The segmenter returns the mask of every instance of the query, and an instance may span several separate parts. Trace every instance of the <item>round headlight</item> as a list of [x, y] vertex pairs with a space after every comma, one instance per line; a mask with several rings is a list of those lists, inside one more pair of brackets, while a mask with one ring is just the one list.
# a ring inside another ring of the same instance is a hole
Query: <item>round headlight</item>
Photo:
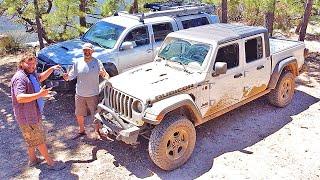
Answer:
[[139, 113], [141, 113], [143, 110], [143, 105], [140, 101], [136, 100], [135, 102], [134, 100], [133, 106], [133, 110]]

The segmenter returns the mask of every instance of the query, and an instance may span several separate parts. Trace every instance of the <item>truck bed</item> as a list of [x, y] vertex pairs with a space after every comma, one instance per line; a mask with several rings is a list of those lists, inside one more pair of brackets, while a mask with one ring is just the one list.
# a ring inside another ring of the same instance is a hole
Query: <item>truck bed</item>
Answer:
[[300, 69], [302, 66], [304, 62], [304, 52], [305, 46], [303, 42], [291, 40], [278, 39], [270, 38], [270, 49], [272, 61], [272, 70], [276, 64], [281, 60], [290, 57], [294, 57], [297, 59], [298, 63], [298, 68]]

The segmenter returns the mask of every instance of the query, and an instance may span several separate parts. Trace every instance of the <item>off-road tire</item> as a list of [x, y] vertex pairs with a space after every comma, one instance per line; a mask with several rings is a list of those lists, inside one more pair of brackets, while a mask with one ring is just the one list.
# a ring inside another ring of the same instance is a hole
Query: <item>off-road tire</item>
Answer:
[[283, 73], [280, 76], [276, 86], [275, 89], [271, 90], [271, 91], [268, 95], [268, 99], [271, 104], [278, 107], [284, 107], [288, 105], [292, 100], [294, 94], [295, 86], [295, 78], [293, 74], [291, 72], [287, 71]]
[[195, 128], [192, 122], [184, 116], [180, 115], [174, 115], [166, 117], [161, 123], [155, 127], [152, 131], [149, 142], [149, 154], [153, 162], [163, 170], [172, 170], [177, 168], [185, 163], [190, 157], [194, 149], [196, 140], [196, 133]]

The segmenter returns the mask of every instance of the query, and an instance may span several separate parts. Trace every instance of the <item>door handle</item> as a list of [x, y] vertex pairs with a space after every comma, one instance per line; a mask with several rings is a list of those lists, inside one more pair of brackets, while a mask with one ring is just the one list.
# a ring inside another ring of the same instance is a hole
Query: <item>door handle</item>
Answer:
[[234, 78], [239, 78], [244, 75], [241, 73], [234, 75]]
[[259, 66], [255, 69], [260, 70], [264, 68], [264, 65], [260, 65], [262, 66]]
[[145, 52], [150, 53], [154, 50], [153, 49], [149, 49]]

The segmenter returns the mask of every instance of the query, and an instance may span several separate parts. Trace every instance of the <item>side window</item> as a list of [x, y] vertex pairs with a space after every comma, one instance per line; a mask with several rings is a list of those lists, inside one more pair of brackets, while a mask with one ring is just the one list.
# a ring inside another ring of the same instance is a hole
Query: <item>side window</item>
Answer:
[[149, 35], [148, 30], [146, 26], [142, 27], [140, 27], [135, 29], [128, 33], [124, 40], [124, 42], [127, 41], [131, 41], [135, 43], [137, 47], [138, 46], [142, 46], [150, 43]]
[[183, 28], [186, 29], [193, 27], [201, 26], [204, 25], [209, 24], [209, 22], [207, 18], [206, 17], [202, 17], [200, 18], [199, 18], [187, 20], [182, 21]]
[[252, 62], [256, 60], [261, 59], [263, 56], [263, 52], [262, 37], [256, 37], [258, 38], [251, 39], [246, 41], [245, 44], [246, 61], [247, 63]]
[[239, 46], [236, 42], [236, 44], [233, 44], [219, 48], [218, 53], [217, 51], [216, 61], [214, 62], [226, 62], [227, 64], [227, 69], [230, 69], [238, 66], [239, 64]]
[[162, 41], [164, 40], [167, 35], [171, 32], [173, 32], [172, 24], [170, 23], [164, 23], [162, 24], [158, 24], [152, 25], [152, 27], [153, 29], [155, 42]]

